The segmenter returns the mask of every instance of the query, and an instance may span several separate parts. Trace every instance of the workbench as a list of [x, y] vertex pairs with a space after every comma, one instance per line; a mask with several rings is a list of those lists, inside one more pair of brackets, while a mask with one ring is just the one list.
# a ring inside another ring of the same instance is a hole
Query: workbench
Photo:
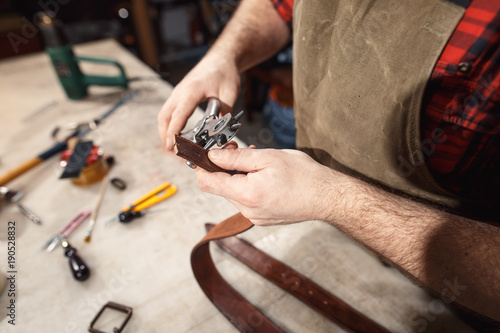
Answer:
[[[238, 212], [227, 200], [200, 192], [194, 172], [184, 161], [163, 149], [157, 132], [156, 115], [173, 88], [148, 67], [114, 41], [106, 40], [74, 47], [78, 55], [115, 58], [125, 67], [128, 77], [142, 77], [130, 86], [140, 91], [139, 95], [118, 110], [87, 136], [117, 160], [109, 176], [123, 178], [129, 186], [123, 192], [108, 185], [90, 243], [84, 242], [87, 226], [85, 222], [68, 239], [91, 269], [91, 277], [82, 283], [73, 279], [61, 247], [50, 253], [40, 250], [46, 240], [83, 209], [93, 209], [96, 203], [99, 183], [84, 187], [75, 186], [68, 180], [60, 180], [59, 157], [54, 157], [8, 184], [13, 189], [26, 192], [21, 202], [42, 217], [41, 225], [33, 224], [12, 205], [5, 205], [0, 213], [0, 272], [7, 273], [7, 221], [16, 221], [16, 311], [15, 326], [9, 324], [6, 314], [9, 298], [5, 289], [0, 296], [0, 332], [86, 332], [90, 322], [104, 304], [110, 301], [133, 307], [133, 314], [124, 331], [137, 333], [170, 332], [236, 332], [235, 328], [221, 315], [205, 296], [194, 279], [190, 265], [190, 250], [204, 235], [206, 222], [217, 223]], [[253, 228], [241, 235], [256, 246], [296, 269], [363, 313], [394, 332], [467, 332], [472, 331], [451, 312], [439, 306], [439, 299], [433, 299], [392, 268], [385, 267], [378, 258], [326, 223], [319, 220], [286, 226]], [[125, 92], [118, 88], [91, 87], [88, 98], [73, 102], [66, 98], [45, 53], [0, 61], [1, 120], [0, 125], [0, 173], [4, 173], [52, 145], [50, 134], [54, 127], [73, 122], [89, 121], [106, 111]], [[342, 330], [292, 297], [263, 279], [217, 248], [212, 247], [214, 260], [222, 275], [240, 292], [289, 332], [338, 332]], [[159, 210], [127, 224], [115, 223], [105, 228], [104, 222], [136, 199], [167, 180], [179, 187], [177, 194], [156, 206]], [[108, 312], [100, 323], [109, 333], [122, 315], [114, 312]], [[113, 74], [107, 66], [87, 65], [83, 71]], [[37, 114], [32, 113], [53, 100], [56, 104]], [[203, 113], [199, 109], [190, 121], [192, 125]]]

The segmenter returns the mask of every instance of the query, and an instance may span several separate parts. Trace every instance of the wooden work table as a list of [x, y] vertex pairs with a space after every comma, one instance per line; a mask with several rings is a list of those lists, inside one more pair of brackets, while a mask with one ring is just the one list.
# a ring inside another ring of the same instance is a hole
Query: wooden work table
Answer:
[[[171, 91], [171, 86], [158, 78], [156, 73], [115, 42], [108, 40], [74, 47], [78, 55], [115, 58], [124, 66], [129, 77], [144, 78], [130, 85], [141, 92], [87, 136], [117, 158], [109, 176], [123, 178], [129, 185], [124, 192], [108, 186], [90, 243], [84, 243], [87, 221], [68, 238], [91, 269], [91, 277], [85, 282], [74, 281], [61, 247], [50, 253], [40, 250], [46, 240], [83, 209], [94, 209], [100, 184], [83, 187], [74, 186], [70, 181], [58, 179], [62, 171], [58, 165], [59, 157], [52, 158], [7, 185], [26, 194], [20, 201], [42, 218], [42, 224], [37, 226], [21, 214], [13, 204], [5, 205], [0, 213], [0, 272], [7, 273], [7, 221], [16, 221], [16, 326], [9, 325], [5, 312], [10, 299], [5, 290], [0, 296], [0, 332], [86, 332], [89, 324], [100, 308], [110, 300], [133, 308], [133, 314], [124, 332], [146, 333], [161, 332], [236, 332], [235, 328], [210, 303], [196, 283], [190, 268], [190, 250], [204, 236], [204, 222], [219, 222], [235, 213], [236, 209], [224, 199], [203, 193], [199, 190], [194, 172], [179, 158], [163, 151], [157, 132], [156, 115]], [[392, 331], [401, 332], [466, 332], [471, 331], [451, 313], [392, 268], [384, 267], [378, 259], [326, 223], [316, 221], [281, 227], [254, 228], [242, 235], [257, 246], [301, 272]], [[0, 62], [0, 175], [52, 145], [50, 134], [54, 127], [93, 119], [107, 110], [125, 92], [117, 88], [91, 87], [87, 99], [72, 102], [65, 97], [45, 53]], [[217, 249], [213, 248], [214, 261], [224, 277], [276, 322], [290, 332], [338, 332], [339, 328]], [[178, 186], [178, 193], [154, 207], [162, 210], [127, 224], [116, 223], [106, 228], [103, 223], [139, 197], [167, 180]], [[108, 67], [92, 65], [83, 69], [111, 75]], [[101, 323], [108, 326], [121, 315], [110, 311]], [[31, 114], [53, 100], [56, 104], [36, 115]]]

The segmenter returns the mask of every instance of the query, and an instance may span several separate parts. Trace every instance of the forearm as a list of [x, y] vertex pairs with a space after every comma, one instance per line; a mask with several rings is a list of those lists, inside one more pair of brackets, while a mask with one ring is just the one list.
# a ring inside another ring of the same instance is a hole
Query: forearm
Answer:
[[230, 21], [207, 55], [212, 56], [221, 57], [230, 61], [234, 61], [241, 72], [267, 59], [279, 51], [290, 39], [290, 31], [286, 24], [274, 8], [270, 0], [243, 0]]
[[444, 300], [449, 299], [496, 320], [500, 321], [500, 228], [491, 225], [452, 215], [421, 203], [397, 196], [355, 179], [332, 171], [332, 180], [327, 191], [323, 218], [347, 234], [394, 263], [417, 280], [433, 290]]
[[453, 301], [488, 317], [500, 321], [500, 228], [450, 214], [412, 200], [400, 197], [321, 165], [305, 154], [294, 150], [219, 149], [209, 151], [209, 158], [223, 169], [244, 171], [248, 174], [230, 175], [222, 172], [212, 173], [196, 169], [201, 190], [226, 197], [249, 219], [256, 225], [274, 225], [316, 219], [325, 220], [380, 255], [391, 261], [414, 279], [434, 291], [444, 303]]

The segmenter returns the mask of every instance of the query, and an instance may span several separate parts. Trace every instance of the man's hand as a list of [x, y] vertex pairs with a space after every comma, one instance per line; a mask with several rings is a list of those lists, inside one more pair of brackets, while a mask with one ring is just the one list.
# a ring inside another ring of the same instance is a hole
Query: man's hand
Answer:
[[224, 58], [213, 52], [206, 57], [179, 83], [163, 106], [158, 116], [158, 129], [162, 142], [165, 143], [167, 150], [172, 150], [174, 143], [174, 135], [180, 132], [198, 104], [210, 97], [215, 97], [219, 99], [221, 103], [222, 113], [230, 112], [239, 92], [240, 86], [240, 75], [235, 63]]
[[240, 5], [221, 35], [204, 58], [176, 87], [158, 115], [158, 128], [162, 141], [166, 146], [167, 150], [173, 149], [174, 141], [174, 135], [179, 133], [198, 104], [211, 97], [215, 97], [220, 100], [222, 114], [230, 112], [239, 92], [240, 84], [240, 73], [263, 61], [278, 52], [290, 40], [290, 31], [284, 21], [274, 8], [272, 2], [268, 0], [244, 0]]
[[210, 173], [200, 168], [196, 171], [201, 189], [228, 199], [248, 218], [256, 225], [282, 224], [314, 219], [325, 220], [393, 263], [417, 282], [433, 290], [442, 299], [472, 310], [500, 322], [500, 270], [496, 269], [500, 266], [500, 227], [453, 215], [415, 201], [392, 194], [359, 180], [324, 167], [301, 152], [290, 150], [233, 149], [230, 145], [228, 149], [209, 151], [209, 158], [223, 169], [245, 171], [247, 175], [231, 175], [224, 173]]
[[325, 197], [326, 193], [331, 192], [335, 181], [335, 173], [330, 169], [321, 165], [305, 154], [296, 150], [250, 149], [229, 149], [213, 149], [208, 154], [212, 162], [225, 169], [248, 172], [247, 175], [240, 174], [234, 175], [223, 173], [210, 173], [200, 168], [196, 171], [200, 187], [204, 191], [225, 197], [233, 203], [241, 212], [245, 216], [257, 225], [265, 225], [284, 224], [316, 219], [326, 219], [325, 210], [320, 207], [333, 198]]

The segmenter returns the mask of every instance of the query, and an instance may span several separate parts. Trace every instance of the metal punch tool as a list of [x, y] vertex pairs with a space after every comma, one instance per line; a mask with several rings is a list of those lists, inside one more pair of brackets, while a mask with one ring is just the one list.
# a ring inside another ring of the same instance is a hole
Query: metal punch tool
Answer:
[[[223, 116], [220, 116], [220, 101], [215, 98], [210, 98], [206, 109], [203, 118], [196, 124], [194, 128], [180, 133], [181, 136], [204, 148], [206, 150], [208, 150], [216, 144], [221, 147], [234, 138], [241, 125], [239, 121], [245, 111], [241, 111], [233, 117], [231, 113], [229, 113]], [[195, 168], [196, 166], [187, 160], [186, 162], [191, 168]]]

